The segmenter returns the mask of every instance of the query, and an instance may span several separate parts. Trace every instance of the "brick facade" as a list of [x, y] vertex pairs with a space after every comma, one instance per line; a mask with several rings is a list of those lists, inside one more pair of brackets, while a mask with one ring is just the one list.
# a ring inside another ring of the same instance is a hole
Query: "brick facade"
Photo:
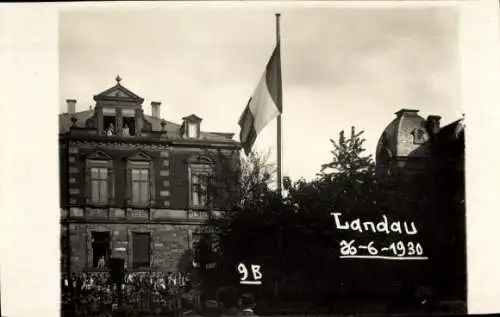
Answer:
[[[123, 87], [118, 80], [115, 86], [94, 97], [96, 104], [94, 109], [59, 115], [61, 222], [61, 269], [65, 272], [68, 268], [68, 253], [71, 254], [69, 264], [71, 272], [94, 270], [92, 234], [96, 232], [109, 232], [108, 258], [124, 258], [127, 270], [146, 270], [168, 272], [182, 271], [191, 263], [189, 251], [193, 242], [193, 234], [208, 218], [208, 212], [226, 208], [228, 203], [215, 196], [210, 205], [194, 209], [191, 202], [193, 188], [190, 179], [190, 163], [199, 160], [209, 161], [213, 167], [238, 162], [240, 145], [232, 139], [232, 134], [203, 132], [198, 125], [197, 136], [187, 135], [183, 124], [168, 122], [158, 117], [158, 110], [155, 117], [145, 115], [142, 110], [142, 99]], [[130, 178], [131, 164], [136, 161], [145, 161], [149, 172], [148, 185], [149, 201], [134, 205]], [[106, 165], [106, 201], [91, 202], [91, 192], [90, 161], [97, 161]], [[133, 268], [134, 249], [132, 235], [137, 232], [149, 233], [150, 243], [149, 267]], [[135, 122], [136, 131], [133, 136], [122, 133], [126, 116]], [[117, 128], [114, 134], [106, 135], [105, 120], [116, 123]], [[234, 174], [223, 175], [229, 179], [237, 181], [238, 171], [234, 168]], [[201, 118], [197, 118], [197, 125], [201, 124]]]

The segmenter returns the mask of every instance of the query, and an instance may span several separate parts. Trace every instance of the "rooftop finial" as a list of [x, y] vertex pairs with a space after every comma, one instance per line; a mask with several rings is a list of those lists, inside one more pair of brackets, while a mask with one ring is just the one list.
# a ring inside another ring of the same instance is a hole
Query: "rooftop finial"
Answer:
[[115, 79], [118, 85], [119, 83], [120, 85], [120, 83], [122, 79], [118, 74]]

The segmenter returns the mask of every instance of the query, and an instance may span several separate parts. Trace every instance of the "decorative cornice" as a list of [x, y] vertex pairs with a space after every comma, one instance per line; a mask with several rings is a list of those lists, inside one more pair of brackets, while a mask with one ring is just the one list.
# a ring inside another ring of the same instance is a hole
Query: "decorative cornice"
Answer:
[[61, 142], [67, 140], [71, 142], [80, 142], [84, 144], [96, 144], [104, 146], [116, 146], [115, 144], [136, 146], [147, 145], [149, 144], [158, 146], [166, 149], [170, 147], [175, 148], [186, 148], [186, 150], [197, 149], [222, 149], [237, 150], [241, 149], [240, 143], [233, 141], [228, 142], [208, 140], [176, 140], [154, 137], [133, 137], [135, 138], [128, 137], [91, 135], [81, 136], [75, 136], [67, 134], [59, 134], [59, 141]]
[[168, 145], [164, 144], [152, 143], [140, 143], [118, 142], [109, 142], [93, 140], [73, 140], [69, 143], [73, 146], [80, 148], [95, 149], [100, 148], [113, 149], [117, 149], [132, 150], [139, 149], [154, 150], [161, 151], [169, 149]]
[[180, 145], [189, 147], [190, 146], [202, 147], [206, 147], [215, 146], [213, 147], [224, 146], [238, 148], [242, 148], [240, 143], [233, 140], [223, 141], [219, 141], [204, 139], [176, 139], [170, 141], [172, 145]]
[[68, 222], [74, 224], [121, 224], [125, 225], [130, 224], [139, 224], [162, 225], [166, 224], [179, 225], [202, 225], [206, 223], [207, 219], [154, 219], [150, 220], [144, 219], [109, 219], [99, 219], [95, 218], [91, 219], [80, 218], [76, 219], [69, 219], [71, 220], [60, 218], [60, 224], [68, 224]]

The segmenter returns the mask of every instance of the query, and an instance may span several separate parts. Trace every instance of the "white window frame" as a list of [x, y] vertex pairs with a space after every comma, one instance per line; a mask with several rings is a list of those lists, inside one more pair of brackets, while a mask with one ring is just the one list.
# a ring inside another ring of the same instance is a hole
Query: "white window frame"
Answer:
[[[85, 179], [86, 191], [86, 203], [91, 205], [102, 206], [112, 204], [114, 200], [114, 174], [113, 163], [112, 159], [108, 156], [100, 152], [96, 152], [89, 155], [86, 159], [86, 175]], [[102, 168], [107, 169], [107, 198], [103, 201], [97, 201], [93, 200], [92, 193], [92, 168]]]
[[[191, 122], [187, 121], [186, 123], [187, 137], [191, 139], [194, 139], [199, 137], [199, 124], [198, 124], [195, 122]], [[192, 134], [193, 132], [194, 134], [194, 135]]]
[[[127, 199], [128, 205], [135, 207], [148, 207], [154, 204], [155, 196], [155, 177], [153, 163], [152, 158], [142, 153], [140, 153], [130, 157], [127, 161]], [[146, 202], [141, 202], [133, 201], [133, 190], [132, 171], [135, 169], [146, 169], [149, 173], [148, 177], [149, 185], [149, 198]]]
[[197, 174], [206, 174], [208, 181], [207, 186], [207, 190], [209, 190], [210, 183], [214, 182], [213, 181], [213, 165], [205, 163], [189, 163], [188, 169], [189, 185], [189, 203], [190, 209], [199, 210], [204, 210], [209, 209], [212, 205], [211, 197], [210, 196], [210, 192], [206, 192], [206, 204], [194, 204], [194, 191], [193, 176]]

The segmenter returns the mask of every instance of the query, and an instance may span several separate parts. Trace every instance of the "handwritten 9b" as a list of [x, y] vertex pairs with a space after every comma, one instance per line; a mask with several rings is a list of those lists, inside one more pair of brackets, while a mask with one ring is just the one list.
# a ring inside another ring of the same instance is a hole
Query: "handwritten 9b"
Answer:
[[248, 284], [259, 285], [261, 284], [262, 274], [260, 270], [262, 266], [253, 264], [249, 267], [251, 267], [252, 276], [250, 277], [253, 279], [248, 280], [250, 274], [246, 266], [242, 263], [239, 263], [237, 267], [238, 272], [242, 275], [240, 279], [240, 284]]

